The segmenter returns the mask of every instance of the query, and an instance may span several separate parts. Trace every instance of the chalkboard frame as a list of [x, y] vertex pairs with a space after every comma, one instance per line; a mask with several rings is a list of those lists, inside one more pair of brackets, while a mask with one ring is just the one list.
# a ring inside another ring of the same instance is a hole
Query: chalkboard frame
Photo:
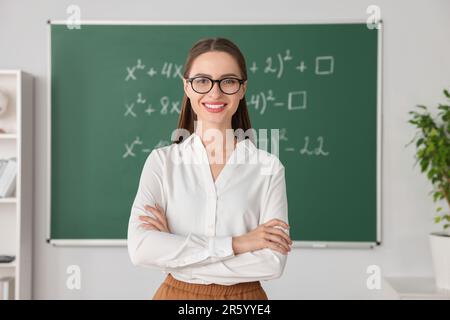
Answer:
[[75, 22], [80, 25], [164, 25], [241, 25], [245, 24], [252, 25], [291, 24], [358, 24], [370, 23], [377, 26], [377, 126], [376, 166], [377, 170], [376, 177], [376, 187], [377, 193], [376, 197], [377, 209], [376, 216], [377, 238], [376, 242], [358, 242], [294, 241], [293, 246], [295, 248], [303, 247], [320, 249], [327, 248], [368, 248], [372, 249], [381, 245], [382, 237], [382, 196], [381, 192], [382, 178], [382, 141], [383, 107], [382, 98], [383, 92], [382, 88], [383, 36], [383, 21], [380, 19], [375, 22], [367, 20], [349, 19], [306, 20], [286, 20], [280, 21], [274, 20], [252, 21], [156, 21], [138, 20], [134, 21], [124, 20], [55, 20], [47, 19], [47, 42], [48, 46], [47, 63], [48, 68], [47, 73], [47, 139], [47, 179], [46, 190], [47, 194], [46, 201], [46, 224], [47, 228], [46, 237], [46, 242], [54, 246], [87, 246], [92, 247], [101, 246], [123, 247], [127, 245], [127, 239], [51, 239], [51, 139], [51, 116], [52, 112], [51, 93], [52, 84], [51, 79], [51, 25], [73, 25]]

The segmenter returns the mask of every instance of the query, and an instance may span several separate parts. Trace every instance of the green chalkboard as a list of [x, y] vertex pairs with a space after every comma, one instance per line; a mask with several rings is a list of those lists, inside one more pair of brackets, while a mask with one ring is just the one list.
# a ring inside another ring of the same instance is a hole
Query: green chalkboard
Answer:
[[285, 166], [292, 239], [303, 242], [356, 243], [375, 243], [379, 242], [378, 156], [380, 110], [379, 91], [379, 44], [380, 30], [367, 28], [365, 23], [298, 24], [231, 24], [213, 25], [191, 24], [82, 24], [80, 29], [70, 29], [64, 24], [50, 23], [51, 44], [51, 213], [49, 237], [53, 240], [72, 239], [126, 239], [128, 219], [145, 159], [153, 148], [169, 144], [171, 131], [177, 126], [183, 92], [181, 79], [182, 67], [191, 46], [200, 38], [217, 36], [231, 39], [240, 47], [246, 58], [249, 78], [246, 96], [253, 128], [279, 128], [281, 140], [279, 158]]

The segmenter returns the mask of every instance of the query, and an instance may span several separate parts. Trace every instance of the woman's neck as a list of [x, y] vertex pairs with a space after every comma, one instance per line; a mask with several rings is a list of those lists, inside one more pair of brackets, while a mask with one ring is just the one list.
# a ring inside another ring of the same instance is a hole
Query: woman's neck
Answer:
[[234, 131], [231, 126], [231, 124], [223, 126], [212, 125], [208, 125], [203, 122], [201, 126], [197, 126], [195, 132], [201, 139], [203, 145], [209, 149], [221, 150], [233, 150], [237, 139], [235, 138]]

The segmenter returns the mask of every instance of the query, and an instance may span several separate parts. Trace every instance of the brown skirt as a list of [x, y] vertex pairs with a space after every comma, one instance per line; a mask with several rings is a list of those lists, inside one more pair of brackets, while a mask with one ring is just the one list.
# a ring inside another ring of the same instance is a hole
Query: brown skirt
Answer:
[[211, 284], [206, 285], [202, 284], [195, 284], [189, 283], [175, 279], [171, 274], [168, 274], [166, 278], [153, 297], [153, 300], [269, 300], [259, 281], [240, 283], [228, 286], [227, 285]]

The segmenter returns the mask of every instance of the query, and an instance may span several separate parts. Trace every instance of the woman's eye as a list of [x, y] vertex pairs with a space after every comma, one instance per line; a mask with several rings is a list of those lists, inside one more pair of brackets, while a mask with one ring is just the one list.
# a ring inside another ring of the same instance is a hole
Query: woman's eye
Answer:
[[205, 84], [209, 82], [209, 80], [205, 78], [201, 78], [194, 80], [199, 84]]
[[223, 81], [225, 85], [228, 85], [233, 84], [237, 81], [234, 79], [224, 79]]

